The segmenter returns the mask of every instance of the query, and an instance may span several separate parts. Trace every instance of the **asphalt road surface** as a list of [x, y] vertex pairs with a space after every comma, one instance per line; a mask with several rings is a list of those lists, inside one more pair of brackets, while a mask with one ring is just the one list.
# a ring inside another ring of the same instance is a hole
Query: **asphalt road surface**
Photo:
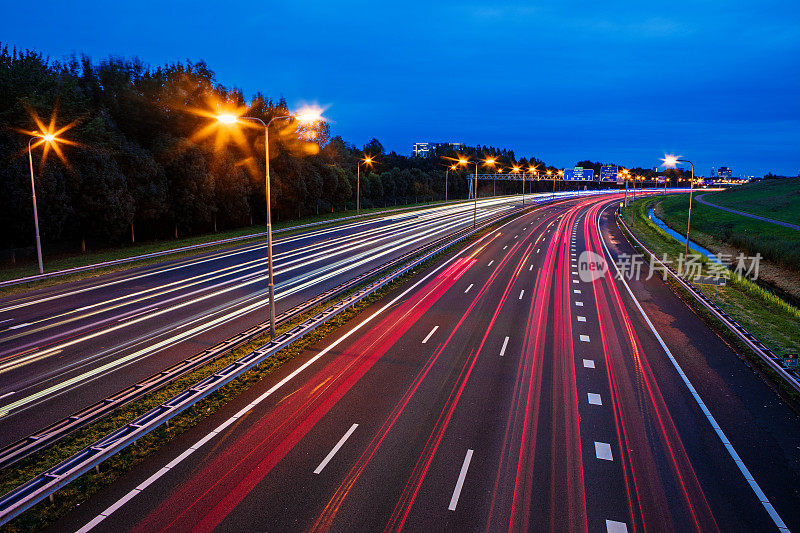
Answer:
[[536, 211], [505, 225], [409, 282], [182, 436], [56, 524], [55, 530], [138, 531], [475, 531], [638, 531], [774, 531], [781, 526], [799, 529], [800, 431], [797, 416], [658, 278], [624, 281], [614, 279], [614, 261], [633, 253], [611, 215], [615, 201], [587, 199], [570, 206]]
[[[265, 244], [258, 243], [144, 267], [0, 299], [0, 446], [9, 444], [207, 348], [268, 318]], [[281, 237], [275, 240], [276, 309], [279, 313], [410, 250], [473, 223], [473, 207], [471, 203], [399, 213]], [[478, 221], [519, 206], [519, 196], [479, 200]]]

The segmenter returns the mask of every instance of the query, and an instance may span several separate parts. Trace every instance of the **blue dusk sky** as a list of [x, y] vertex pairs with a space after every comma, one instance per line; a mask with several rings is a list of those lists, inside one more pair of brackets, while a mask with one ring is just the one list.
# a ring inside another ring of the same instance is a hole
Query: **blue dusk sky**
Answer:
[[414, 141], [454, 141], [511, 148], [520, 156], [536, 156], [556, 166], [573, 166], [580, 158], [647, 167], [655, 166], [666, 151], [694, 160], [699, 174], [708, 175], [712, 166], [730, 166], [736, 175], [762, 175], [768, 171], [797, 176], [800, 168], [800, 7], [796, 0], [722, 1], [707, 0], [579, 2], [293, 2], [205, 1], [117, 2], [64, 1], [6, 2], [0, 22], [0, 41], [11, 46], [35, 49], [56, 60], [73, 53], [87, 53], [96, 63], [110, 55], [138, 57], [151, 66], [182, 60], [205, 60], [223, 85], [240, 87], [248, 98], [259, 90], [272, 97], [285, 96], [292, 105], [313, 101], [327, 107], [333, 132], [360, 146], [374, 136], [388, 149], [408, 154]]

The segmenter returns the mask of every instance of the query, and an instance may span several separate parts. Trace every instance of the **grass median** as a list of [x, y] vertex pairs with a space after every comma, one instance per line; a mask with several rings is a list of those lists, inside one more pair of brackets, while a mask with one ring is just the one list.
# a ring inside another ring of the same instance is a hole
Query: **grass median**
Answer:
[[[152, 453], [169, 443], [173, 439], [212, 415], [228, 402], [270, 374], [279, 367], [359, 315], [362, 311], [399, 288], [412, 277], [510, 219], [506, 218], [484, 229], [478, 234], [449, 247], [316, 329], [172, 419], [169, 426], [162, 425], [103, 463], [99, 471], [90, 471], [54, 494], [53, 501], [44, 500], [3, 527], [3, 531], [16, 532], [38, 531], [47, 527], [143, 461]], [[4, 494], [37, 475], [51, 468], [104, 436], [121, 427], [199, 381], [268, 342], [268, 337], [262, 337], [221, 357], [200, 369], [180, 378], [163, 389], [122, 407], [107, 417], [70, 435], [61, 441], [0, 472], [0, 493]], [[325, 304], [278, 328], [278, 334], [284, 332], [324, 309], [331, 304]], [[372, 281], [367, 279], [362, 286]]]
[[[778, 355], [800, 352], [800, 309], [790, 304], [746, 278], [731, 275], [724, 286], [694, 284], [709, 298]], [[659, 257], [678, 258], [684, 251], [684, 243], [679, 242], [648, 219], [647, 210], [660, 202], [670, 200], [656, 197], [642, 200], [622, 210], [622, 218], [639, 240]], [[737, 346], [739, 352], [747, 356], [748, 360], [781, 389], [782, 394], [796, 403], [800, 398], [777, 374], [723, 325], [719, 322], [698, 302], [673, 281], [672, 286], [677, 289], [687, 303], [693, 308], [728, 341]], [[704, 266], [711, 262], [703, 257]]]

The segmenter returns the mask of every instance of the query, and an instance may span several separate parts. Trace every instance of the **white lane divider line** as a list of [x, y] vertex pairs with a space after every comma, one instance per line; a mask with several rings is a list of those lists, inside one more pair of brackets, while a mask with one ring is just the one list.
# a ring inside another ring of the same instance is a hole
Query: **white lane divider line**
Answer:
[[12, 326], [8, 327], [9, 330], [13, 330], [17, 329], [30, 325], [30, 323], [22, 323]]
[[491, 260], [488, 264], [487, 266], [489, 267], [493, 264], [494, 260]]
[[352, 434], [358, 426], [358, 424], [353, 424], [328, 454], [314, 471], [314, 474], [319, 474], [344, 444], [346, 441]]
[[607, 533], [627, 533], [627, 527], [626, 523], [610, 520], [606, 520], [606, 525]]
[[600, 459], [609, 461], [613, 461], [613, 459], [610, 444], [601, 442], [594, 441], [596, 455], [597, 459]]
[[118, 319], [118, 322], [122, 322], [139, 316], [150, 312], [158, 310], [158, 306], [154, 308], [150, 308]]
[[536, 250], [536, 253], [539, 253], [540, 251], [540, 250], [538, 247]]
[[577, 321], [580, 322], [586, 322], [586, 318], [583, 316], [576, 316]]
[[517, 239], [518, 237], [518, 235], [515, 235], [514, 239]]
[[422, 344], [426, 344], [427, 342], [431, 337], [437, 330], [439, 326], [437, 325], [435, 325], [428, 335], [422, 340]]
[[0, 395], [0, 399], [2, 399], [12, 395], [15, 394], [16, 391], [11, 391], [2, 395]]
[[594, 360], [588, 359], [583, 359], [583, 366], [586, 368], [595, 368], [595, 365]]
[[579, 307], [583, 307], [583, 302], [581, 301], [575, 301], [575, 305]]
[[534, 266], [532, 263], [529, 268], [529, 271], [532, 271]]
[[520, 301], [523, 297], [525, 291], [523, 290], [525, 289], [521, 290], [518, 300], [519, 299]]
[[589, 405], [602, 405], [602, 402], [600, 394], [594, 393], [587, 393]]
[[460, 471], [458, 479], [452, 496], [448, 508], [451, 511], [455, 511], [465, 479], [467, 472], [473, 453], [473, 449], [468, 449]]
[[590, 342], [589, 336], [587, 335], [580, 335], [579, 337], [581, 342]]
[[572, 280], [572, 282], [577, 284], [578, 283], [580, 282], [577, 280]]
[[509, 341], [509, 336], [506, 336], [503, 343], [502, 347], [499, 354], [501, 357], [504, 356], [505, 350], [506, 352], [507, 345]]
[[572, 291], [576, 294], [581, 294], [581, 290], [577, 289], [575, 289]]
[[503, 247], [503, 251], [504, 250], [508, 248], [508, 245], [507, 245]]
[[468, 293], [471, 288], [472, 288], [474, 284], [470, 284], [464, 292], [464, 293]]
[[571, 274], [574, 275], [578, 275], [578, 272], [576, 271], [572, 271]]

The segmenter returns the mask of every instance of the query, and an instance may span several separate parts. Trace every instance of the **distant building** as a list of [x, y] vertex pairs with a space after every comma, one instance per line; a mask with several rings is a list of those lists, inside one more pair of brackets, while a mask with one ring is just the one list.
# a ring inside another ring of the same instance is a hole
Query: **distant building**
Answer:
[[732, 170], [725, 166], [721, 166], [723, 167], [720, 167], [717, 173], [717, 177], [720, 179], [731, 179], [732, 177]]
[[442, 147], [451, 147], [458, 150], [463, 145], [462, 143], [448, 142], [419, 142], [413, 144], [413, 155], [419, 157], [427, 157], [435, 150]]

